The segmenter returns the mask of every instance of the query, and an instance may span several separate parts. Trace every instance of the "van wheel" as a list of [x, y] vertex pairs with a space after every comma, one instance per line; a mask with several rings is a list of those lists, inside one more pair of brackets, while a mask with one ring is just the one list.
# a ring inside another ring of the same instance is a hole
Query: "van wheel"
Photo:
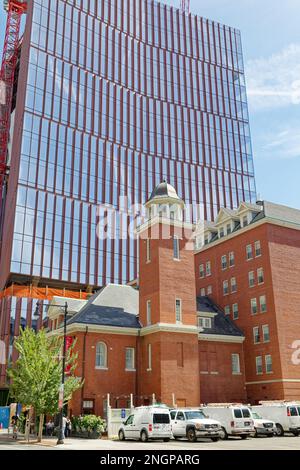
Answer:
[[213, 437], [211, 438], [212, 442], [218, 442], [219, 441], [219, 437]]
[[241, 439], [244, 440], [246, 440], [248, 436], [246, 435], [241, 435]]
[[164, 440], [163, 438], [163, 442], [169, 442], [171, 440], [169, 438], [165, 438]]
[[281, 437], [284, 436], [284, 432], [283, 428], [280, 424], [276, 423], [276, 432], [277, 436]]
[[148, 441], [148, 436], [146, 431], [144, 429], [141, 433], [140, 438], [141, 441], [145, 443], [146, 442]]
[[297, 437], [299, 436], [299, 431], [294, 431], [293, 434], [296, 438]]
[[197, 439], [195, 431], [193, 428], [190, 428], [187, 432], [187, 438], [189, 442], [196, 442]]
[[125, 435], [123, 430], [120, 430], [118, 436], [120, 441], [125, 441]]
[[223, 440], [228, 440], [228, 435], [224, 427], [222, 427], [219, 433], [220, 439]]

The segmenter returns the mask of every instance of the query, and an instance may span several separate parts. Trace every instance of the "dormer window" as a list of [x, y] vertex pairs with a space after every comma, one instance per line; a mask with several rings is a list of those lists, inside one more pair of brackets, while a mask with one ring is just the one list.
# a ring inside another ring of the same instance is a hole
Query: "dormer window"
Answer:
[[248, 217], [247, 215], [243, 217], [242, 222], [242, 226], [244, 227], [248, 226]]
[[227, 229], [226, 227], [227, 232], [227, 236], [229, 233], [230, 235], [232, 231], [231, 224], [227, 224]]
[[209, 238], [208, 233], [206, 236], [205, 234], [204, 243], [206, 246], [209, 242]]
[[224, 227], [221, 227], [219, 231], [219, 234], [220, 238], [224, 237], [225, 233], [224, 232]]
[[212, 327], [212, 319], [210, 318], [203, 317], [199, 317], [198, 320], [198, 327], [202, 329], [211, 329]]

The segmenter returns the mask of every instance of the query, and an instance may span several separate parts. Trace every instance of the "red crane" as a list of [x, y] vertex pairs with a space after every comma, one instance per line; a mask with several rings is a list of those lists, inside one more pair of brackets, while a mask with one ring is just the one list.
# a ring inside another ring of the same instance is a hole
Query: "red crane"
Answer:
[[7, 18], [5, 36], [0, 74], [0, 223], [2, 216], [2, 204], [3, 190], [8, 173], [7, 160], [7, 151], [9, 139], [12, 102], [15, 72], [17, 63], [19, 46], [21, 17], [27, 10], [27, 1], [9, 0], [3, 0], [4, 8], [7, 12]]
[[190, 13], [190, 0], [181, 0], [181, 5], [180, 7], [182, 11], [188, 14]]

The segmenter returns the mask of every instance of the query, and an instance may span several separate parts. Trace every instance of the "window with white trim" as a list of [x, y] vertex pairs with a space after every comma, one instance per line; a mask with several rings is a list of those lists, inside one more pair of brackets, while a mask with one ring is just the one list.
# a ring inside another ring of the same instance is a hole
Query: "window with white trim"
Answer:
[[254, 344], [256, 344], [260, 343], [260, 328], [258, 327], [254, 327], [253, 330], [253, 334]]
[[233, 293], [237, 292], [237, 285], [236, 278], [234, 277], [232, 277], [230, 283], [231, 281], [231, 293]]
[[211, 263], [212, 262], [208, 261], [206, 263], [206, 276], [210, 276], [211, 274]]
[[225, 315], [230, 315], [231, 312], [230, 305], [226, 305], [224, 308], [224, 311]]
[[262, 326], [263, 338], [263, 342], [269, 342], [270, 340], [270, 336], [269, 325], [264, 325]]
[[232, 306], [233, 319], [236, 320], [239, 318], [239, 312], [238, 303], [234, 303]]
[[240, 355], [235, 353], [233, 354], [231, 354], [232, 370], [232, 374], [235, 375], [239, 374], [241, 373], [240, 366]]
[[254, 287], [255, 283], [255, 276], [254, 271], [251, 271], [248, 273], [249, 287]]
[[264, 296], [260, 296], [259, 300], [260, 302], [260, 311], [261, 313], [265, 313], [267, 310], [266, 299], [266, 295], [262, 295]]
[[129, 346], [126, 350], [126, 370], [135, 370], [135, 349], [130, 347]]
[[204, 278], [205, 276], [204, 264], [200, 264], [199, 267], [199, 276], [200, 278]]
[[252, 298], [250, 302], [251, 306], [251, 314], [253, 315], [257, 314], [257, 300], [256, 298]]
[[261, 256], [262, 252], [261, 251], [261, 242], [258, 240], [259, 241], [255, 241], [255, 257], [257, 257]]
[[219, 237], [222, 238], [223, 238], [225, 234], [224, 229], [224, 227], [221, 227], [219, 231]]
[[203, 298], [206, 294], [205, 288], [201, 288], [201, 289], [200, 293]]
[[103, 342], [98, 342], [96, 346], [96, 368], [99, 369], [106, 369], [107, 367], [107, 347], [105, 343]]
[[244, 227], [248, 226], [248, 217], [247, 215], [243, 217], [242, 222], [242, 226]]
[[227, 235], [231, 234], [232, 230], [230, 222], [229, 225], [228, 223], [226, 227]]
[[253, 252], [252, 245], [250, 244], [246, 246], [246, 259], [249, 260], [253, 258]]
[[181, 323], [182, 321], [182, 303], [181, 299], [176, 299], [175, 304], [176, 321], [177, 323]]
[[146, 370], [151, 371], [152, 369], [152, 345], [149, 343], [147, 347], [148, 361], [148, 369]]
[[229, 293], [229, 284], [227, 280], [226, 280], [224, 281], [223, 282], [223, 295], [228, 295]]
[[227, 268], [227, 256], [225, 255], [224, 254], [221, 258], [221, 266], [222, 270], [226, 270]]
[[235, 257], [234, 252], [230, 252], [229, 255], [229, 267], [233, 267], [235, 264]]
[[265, 357], [265, 361], [266, 373], [269, 374], [273, 372], [272, 357], [271, 355], [266, 355]]
[[180, 254], [179, 241], [178, 237], [174, 236], [173, 241], [173, 255], [174, 259], [179, 260], [180, 258]]
[[152, 321], [151, 314], [151, 300], [148, 300], [147, 303], [146, 308], [147, 306], [147, 325], [151, 325]]
[[207, 294], [208, 296], [212, 294], [212, 287], [210, 284], [207, 288]]
[[257, 271], [257, 274], [258, 284], [260, 284], [264, 283], [264, 272], [263, 268], [259, 268]]
[[200, 328], [209, 329], [212, 327], [212, 322], [211, 318], [203, 317], [199, 317], [198, 320], [198, 324]]
[[256, 374], [259, 375], [263, 374], [262, 357], [263, 356], [257, 356], [255, 360], [256, 360]]
[[147, 239], [146, 242], [146, 261], [149, 262], [151, 261], [151, 250], [150, 239]]

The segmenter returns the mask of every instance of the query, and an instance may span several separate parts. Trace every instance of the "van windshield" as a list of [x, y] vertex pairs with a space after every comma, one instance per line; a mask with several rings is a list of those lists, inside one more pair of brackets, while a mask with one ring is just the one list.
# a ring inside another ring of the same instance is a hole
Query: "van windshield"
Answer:
[[159, 413], [154, 413], [153, 416], [153, 424], [169, 424], [170, 422], [170, 418], [169, 414], [165, 413], [166, 414]]
[[197, 410], [193, 411], [189, 411], [185, 412], [186, 419], [204, 419], [205, 417], [205, 416], [201, 411]]
[[262, 418], [258, 413], [254, 412], [252, 412], [252, 417], [255, 419], [262, 419]]

